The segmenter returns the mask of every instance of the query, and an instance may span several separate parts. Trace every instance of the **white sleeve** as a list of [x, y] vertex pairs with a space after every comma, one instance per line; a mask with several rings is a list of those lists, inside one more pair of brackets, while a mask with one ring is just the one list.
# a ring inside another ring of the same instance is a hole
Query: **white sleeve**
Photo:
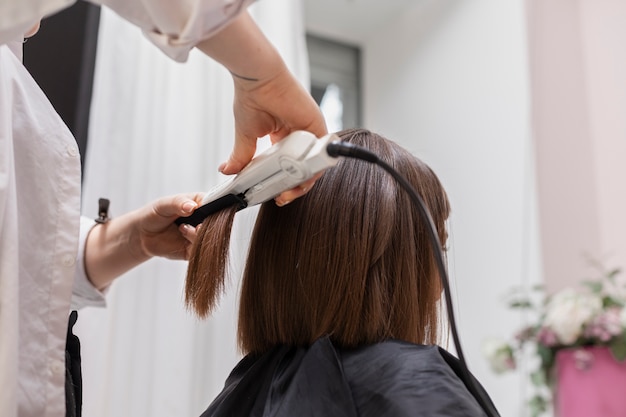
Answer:
[[147, 37], [172, 59], [181, 62], [186, 60], [191, 49], [199, 42], [210, 37], [224, 27], [241, 12], [255, 0], [90, 0], [91, 2], [105, 5], [124, 18], [142, 29]]
[[84, 258], [85, 244], [87, 236], [95, 224], [95, 220], [85, 217], [81, 217], [79, 243], [79, 250], [77, 259], [72, 299], [72, 309], [76, 310], [88, 306], [106, 307], [105, 295], [106, 290], [102, 292], [95, 288], [88, 278], [86, 272]]
[[[255, 0], [87, 0], [93, 3], [100, 4], [108, 7], [124, 18], [142, 29], [149, 39], [174, 60], [182, 62], [186, 60], [191, 49], [200, 41], [210, 37], [224, 27]], [[19, 38], [40, 19], [73, 4], [77, 0], [0, 0], [0, 44]]]
[[77, 0], [0, 0], [0, 44], [6, 44], [6, 43], [20, 38], [41, 19], [73, 4]]

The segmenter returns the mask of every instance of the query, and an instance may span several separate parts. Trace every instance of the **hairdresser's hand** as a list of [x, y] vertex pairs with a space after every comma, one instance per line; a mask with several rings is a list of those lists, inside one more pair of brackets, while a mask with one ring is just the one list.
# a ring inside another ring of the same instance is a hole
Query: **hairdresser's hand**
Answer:
[[188, 259], [190, 247], [196, 236], [195, 228], [188, 225], [177, 226], [174, 222], [178, 217], [190, 215], [199, 205], [203, 197], [201, 193], [194, 194], [184, 194], [161, 198], [139, 210], [138, 215], [138, 220], [135, 226], [130, 247], [138, 251], [137, 257], [162, 257], [170, 259]]
[[[214, 35], [198, 43], [197, 47], [206, 54], [219, 62], [229, 70], [233, 76], [235, 93], [234, 102], [235, 130], [235, 142], [233, 151], [228, 160], [220, 166], [220, 171], [225, 174], [236, 174], [251, 160], [255, 153], [258, 139], [269, 134], [273, 144], [295, 130], [306, 130], [320, 137], [325, 135], [327, 131], [321, 111], [311, 96], [289, 71], [281, 56], [256, 24], [248, 12], [244, 11], [224, 28]], [[315, 181], [310, 181], [292, 190], [284, 193], [276, 200], [279, 204], [288, 202], [302, 195]]]
[[[319, 108], [311, 96], [284, 66], [281, 71], [274, 77], [265, 81], [253, 81], [240, 79], [235, 76], [235, 100], [234, 104], [235, 124], [235, 145], [229, 160], [220, 167], [220, 171], [225, 174], [233, 174], [238, 172], [251, 160], [255, 153], [258, 138], [269, 134], [272, 143], [276, 143], [295, 130], [304, 130], [312, 133], [319, 137], [324, 136], [327, 132], [323, 116]], [[291, 190], [282, 193], [276, 200], [277, 204], [283, 205], [305, 194], [315, 182], [315, 178]]]
[[109, 285], [115, 278], [136, 266], [155, 256], [171, 259], [188, 259], [190, 247], [196, 236], [195, 228], [188, 226], [177, 226], [174, 222], [178, 217], [190, 215], [201, 202], [203, 194], [183, 194], [162, 198], [141, 208], [111, 220], [104, 224], [94, 226], [87, 238], [85, 250], [85, 265], [88, 277], [97, 288], [102, 289]]
[[220, 166], [220, 171], [225, 174], [236, 174], [251, 160], [255, 153], [258, 138], [268, 135], [274, 144], [295, 130], [304, 130], [312, 133], [319, 137], [324, 136], [327, 132], [323, 116], [319, 108], [311, 96], [294, 77], [284, 65], [280, 65], [276, 74], [265, 80], [249, 80], [234, 76], [235, 92], [234, 108], [235, 122], [235, 145], [229, 160]]

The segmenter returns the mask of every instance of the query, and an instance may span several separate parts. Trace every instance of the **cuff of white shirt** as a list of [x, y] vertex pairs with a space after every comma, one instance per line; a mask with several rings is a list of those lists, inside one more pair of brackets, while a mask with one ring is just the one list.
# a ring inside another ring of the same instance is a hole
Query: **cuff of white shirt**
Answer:
[[31, 0], [29, 1], [0, 1], [0, 45], [4, 44], [18, 38], [23, 40], [23, 35], [38, 22], [62, 9], [68, 7], [77, 0]]
[[76, 310], [87, 306], [106, 307], [105, 295], [108, 290], [100, 291], [91, 283], [87, 276], [84, 255], [86, 238], [91, 230], [96, 224], [94, 220], [86, 217], [81, 217], [79, 241], [79, 248], [76, 267], [72, 300], [72, 309]]
[[187, 21], [185, 26], [180, 33], [174, 34], [162, 33], [156, 28], [149, 30], [144, 30], [144, 34], [167, 55], [177, 62], [185, 62], [188, 58], [189, 52], [200, 42], [211, 37], [224, 28], [255, 0], [223, 0], [219, 2], [215, 1], [199, 2], [193, 16]]

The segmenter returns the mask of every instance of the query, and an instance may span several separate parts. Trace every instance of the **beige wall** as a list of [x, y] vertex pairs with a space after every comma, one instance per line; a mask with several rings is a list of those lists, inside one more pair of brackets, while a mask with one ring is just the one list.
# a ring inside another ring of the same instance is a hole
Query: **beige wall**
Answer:
[[619, 0], [527, 0], [533, 136], [536, 156], [543, 266], [547, 287], [553, 290], [593, 276], [589, 257], [601, 262], [608, 268], [617, 266], [626, 267], [626, 26], [626, 2]]

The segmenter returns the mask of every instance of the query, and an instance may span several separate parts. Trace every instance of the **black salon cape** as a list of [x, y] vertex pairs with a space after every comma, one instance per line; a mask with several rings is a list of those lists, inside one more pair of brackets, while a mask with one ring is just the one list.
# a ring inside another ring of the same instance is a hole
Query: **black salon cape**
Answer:
[[[436, 346], [422, 346], [400, 341], [389, 341], [353, 350], [335, 348], [329, 338], [321, 338], [308, 349], [277, 347], [262, 356], [247, 355], [235, 368], [226, 381], [224, 389], [201, 417], [298, 417], [321, 416], [348, 417], [388, 417], [419, 416], [429, 417], [486, 416], [477, 401], [468, 390], [458, 371], [460, 367], [457, 359], [444, 350]], [[480, 391], [484, 393], [483, 387], [476, 383]]]

